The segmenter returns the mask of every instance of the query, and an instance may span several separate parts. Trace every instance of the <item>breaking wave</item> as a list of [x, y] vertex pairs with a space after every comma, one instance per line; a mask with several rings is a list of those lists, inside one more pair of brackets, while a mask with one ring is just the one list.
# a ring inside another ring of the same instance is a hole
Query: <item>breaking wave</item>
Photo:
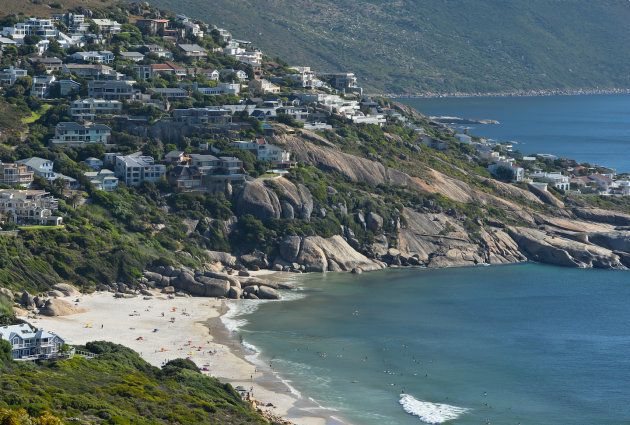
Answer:
[[416, 416], [422, 421], [428, 424], [441, 424], [447, 421], [456, 419], [463, 414], [469, 411], [469, 409], [445, 404], [433, 403], [415, 399], [412, 395], [402, 394], [399, 402], [407, 413]]

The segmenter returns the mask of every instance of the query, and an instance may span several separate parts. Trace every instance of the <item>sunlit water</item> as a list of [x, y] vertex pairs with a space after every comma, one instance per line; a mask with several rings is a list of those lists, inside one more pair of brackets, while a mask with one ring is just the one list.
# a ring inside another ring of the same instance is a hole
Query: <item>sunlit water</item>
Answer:
[[238, 332], [302, 394], [311, 397], [321, 405], [337, 410], [334, 414], [356, 424], [380, 425], [434, 423], [471, 424], [526, 424], [601, 425], [630, 423], [630, 274], [622, 271], [578, 270], [531, 264], [520, 265], [436, 270], [422, 269], [390, 270], [359, 275], [342, 274], [310, 275], [302, 280], [304, 298], [261, 304], [255, 312], [248, 310]]
[[630, 172], [630, 95], [586, 95], [576, 96], [470, 98], [449, 98], [400, 100], [428, 115], [445, 115], [479, 119], [494, 119], [500, 121], [500, 125], [477, 125], [469, 126], [473, 134], [487, 137], [502, 141], [518, 141], [515, 147], [525, 154], [540, 153], [549, 153], [578, 160], [615, 168], [620, 172]]

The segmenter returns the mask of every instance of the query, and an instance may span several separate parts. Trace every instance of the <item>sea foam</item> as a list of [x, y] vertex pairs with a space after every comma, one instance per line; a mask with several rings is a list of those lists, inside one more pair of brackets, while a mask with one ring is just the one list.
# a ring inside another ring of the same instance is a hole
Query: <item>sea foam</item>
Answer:
[[410, 414], [416, 416], [422, 421], [428, 424], [441, 424], [447, 421], [456, 419], [461, 415], [469, 411], [469, 409], [445, 404], [433, 403], [415, 399], [412, 395], [402, 394], [399, 403], [400, 403], [405, 411]]

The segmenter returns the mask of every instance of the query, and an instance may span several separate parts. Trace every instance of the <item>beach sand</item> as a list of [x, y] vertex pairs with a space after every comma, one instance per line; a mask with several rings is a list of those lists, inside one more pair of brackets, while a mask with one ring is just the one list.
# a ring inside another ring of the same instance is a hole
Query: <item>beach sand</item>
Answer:
[[[178, 358], [189, 358], [207, 373], [236, 387], [241, 386], [252, 392], [254, 398], [259, 402], [258, 407], [271, 414], [300, 425], [320, 425], [341, 423], [302, 398], [279, 378], [268, 366], [255, 364], [245, 359], [247, 352], [240, 342], [233, 337], [221, 321], [220, 316], [230, 310], [229, 303], [252, 302], [251, 300], [221, 300], [212, 298], [178, 297], [171, 299], [157, 293], [149, 299], [142, 296], [131, 298], [115, 298], [110, 292], [99, 292], [81, 296], [77, 304], [89, 311], [69, 316], [27, 318], [33, 325], [59, 334], [70, 344], [82, 345], [90, 341], [103, 340], [124, 345], [136, 351], [148, 362], [159, 367], [167, 361]], [[73, 302], [78, 297], [66, 297], [67, 301]], [[274, 407], [265, 407], [270, 402]]]

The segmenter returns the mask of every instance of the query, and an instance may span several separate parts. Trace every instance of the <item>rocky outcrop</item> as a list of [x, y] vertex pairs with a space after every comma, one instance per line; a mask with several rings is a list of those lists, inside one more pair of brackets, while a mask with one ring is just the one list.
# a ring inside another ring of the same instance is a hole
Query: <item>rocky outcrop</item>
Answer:
[[82, 313], [87, 311], [87, 309], [80, 307], [75, 306], [69, 302], [61, 299], [50, 299], [45, 302], [43, 307], [39, 311], [39, 313], [46, 316], [66, 316], [74, 314]]
[[547, 234], [545, 232], [533, 229], [520, 227], [512, 227], [508, 229], [508, 233], [530, 260], [566, 267], [593, 268], [624, 268], [619, 256], [609, 249], [594, 245]]
[[414, 257], [424, 264], [432, 268], [475, 265], [484, 263], [491, 264], [501, 264], [525, 261], [526, 259], [519, 251], [517, 244], [501, 229], [480, 230], [479, 234], [480, 240], [472, 240], [469, 234], [458, 221], [444, 214], [432, 213], [421, 213], [408, 209], [404, 209], [403, 214], [405, 225], [398, 231], [398, 246], [402, 255], [408, 257]]
[[246, 182], [243, 188], [238, 195], [236, 203], [236, 208], [239, 215], [250, 214], [262, 220], [266, 220], [274, 218], [279, 219], [282, 213], [280, 201], [274, 191], [266, 186], [263, 180], [255, 180], [252, 182]]
[[528, 185], [528, 189], [542, 201], [547, 204], [557, 208], [563, 208], [565, 207], [564, 203], [557, 198], [549, 191], [540, 189], [540, 188], [530, 184]]
[[301, 184], [296, 184], [282, 177], [271, 179], [259, 179], [246, 183], [238, 195], [236, 203], [237, 211], [239, 215], [246, 214], [251, 214], [260, 219], [265, 220], [273, 218], [298, 218], [308, 220], [310, 219], [313, 211], [313, 198], [307, 187]]
[[287, 237], [280, 243], [279, 250], [281, 259], [287, 263], [294, 263], [304, 268], [305, 271], [312, 272], [343, 271], [350, 271], [356, 268], [364, 270], [375, 270], [384, 267], [379, 263], [371, 260], [351, 247], [341, 236], [337, 235], [330, 238], [324, 238], [317, 236], [302, 237], [296, 236], [291, 236]]
[[77, 296], [81, 295], [80, 291], [73, 286], [69, 284], [63, 283], [58, 283], [53, 286], [52, 289], [55, 290], [62, 292], [65, 296]]
[[617, 226], [630, 226], [630, 215], [608, 210], [593, 208], [574, 208], [573, 211], [575, 215], [582, 219], [601, 223], [605, 223]]

